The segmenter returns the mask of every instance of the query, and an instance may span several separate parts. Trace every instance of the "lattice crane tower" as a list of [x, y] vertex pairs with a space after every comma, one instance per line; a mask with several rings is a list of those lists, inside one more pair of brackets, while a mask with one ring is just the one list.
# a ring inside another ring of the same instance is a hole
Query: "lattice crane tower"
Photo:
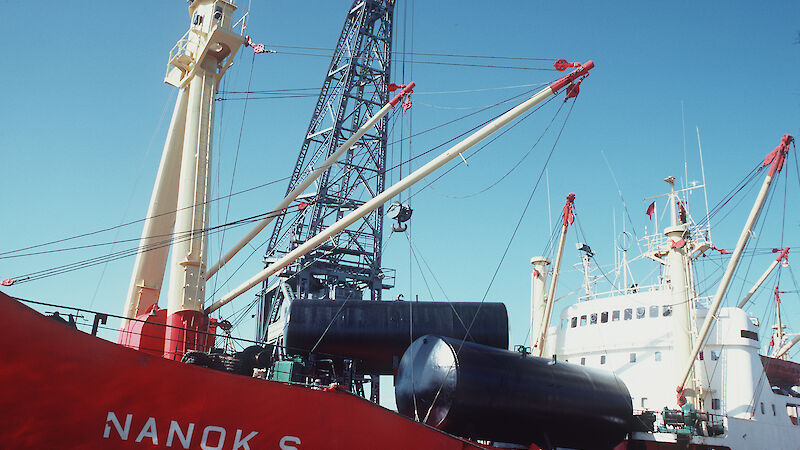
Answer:
[[[355, 0], [349, 10], [308, 127], [287, 191], [293, 190], [318, 164], [332, 153], [367, 119], [389, 101], [388, 85], [390, 80], [394, 0]], [[278, 280], [268, 280], [263, 286], [259, 311], [258, 334], [266, 339], [268, 325], [276, 319], [284, 300], [305, 299], [360, 299], [380, 300], [383, 289], [392, 287], [381, 268], [383, 208], [378, 208], [337, 236], [285, 269]], [[294, 217], [287, 219], [282, 215], [276, 218], [274, 229], [268, 244], [265, 260], [269, 261], [293, 249], [372, 197], [384, 190], [388, 120], [385, 116], [335, 164], [324, 173], [303, 199], [309, 205]]]

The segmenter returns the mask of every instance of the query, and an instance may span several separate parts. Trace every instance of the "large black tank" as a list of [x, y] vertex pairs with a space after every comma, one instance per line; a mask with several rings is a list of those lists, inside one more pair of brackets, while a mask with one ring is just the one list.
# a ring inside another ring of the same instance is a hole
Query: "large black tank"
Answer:
[[631, 397], [625, 384], [613, 374], [567, 363], [554, 363], [550, 360], [448, 338], [429, 335], [416, 340], [403, 355], [395, 382], [396, 405], [400, 413], [452, 434], [467, 438], [528, 445], [533, 443], [544, 448], [561, 447], [585, 449], [610, 449], [621, 441], [632, 428], [632, 408]]
[[315, 348], [316, 353], [338, 355], [356, 360], [357, 371], [364, 373], [392, 374], [397, 367], [401, 357], [413, 340], [428, 334], [433, 334], [461, 339], [466, 335], [466, 329], [472, 324], [467, 340], [507, 350], [509, 339], [508, 317], [505, 306], [501, 303], [455, 302], [413, 302], [395, 301], [385, 302], [363, 301], [300, 300], [292, 302], [284, 335], [286, 346], [290, 352], [303, 353]]

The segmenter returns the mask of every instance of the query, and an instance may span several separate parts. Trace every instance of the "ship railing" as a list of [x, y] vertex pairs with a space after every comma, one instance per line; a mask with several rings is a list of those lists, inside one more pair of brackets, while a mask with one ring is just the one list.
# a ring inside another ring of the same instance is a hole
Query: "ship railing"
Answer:
[[[670, 248], [671, 240], [667, 236], [660, 232], [658, 233], [650, 234], [643, 237], [639, 240], [646, 244], [646, 252], [650, 254]], [[710, 228], [707, 224], [700, 225], [691, 223], [689, 227], [689, 233], [691, 237], [697, 241], [703, 242], [708, 240]]]
[[189, 65], [198, 51], [199, 47], [199, 41], [195, 39], [193, 52], [189, 50], [190, 41], [189, 37], [192, 30], [188, 30], [176, 43], [174, 47], [170, 50], [167, 68], [167, 76], [171, 70], [170, 66], [174, 66], [184, 70], [188, 70]]
[[663, 286], [659, 283], [648, 285], [635, 285], [624, 288], [617, 288], [602, 292], [579, 296], [577, 301], [598, 300], [605, 298], [614, 297], [633, 294], [641, 292], [652, 292], [660, 290]]
[[381, 268], [381, 272], [383, 275], [382, 282], [384, 286], [390, 286], [394, 288], [396, 279], [396, 269], [392, 268]]
[[[167, 74], [169, 74], [170, 69], [170, 65], [186, 70], [188, 70], [188, 66], [198, 54], [202, 43], [202, 39], [189, 39], [193, 29], [190, 28], [176, 43], [174, 47], [170, 50]], [[230, 28], [230, 30], [244, 36], [246, 30], [249, 13], [247, 9], [237, 6], [237, 12], [241, 12], [241, 16]], [[236, 4], [232, 1], [224, 0], [220, 0], [215, 3], [227, 3]]]
[[249, 12], [247, 9], [237, 6], [238, 10], [243, 12], [242, 15], [231, 27], [232, 31], [236, 31], [238, 27], [239, 34], [246, 37], [247, 20], [249, 17]]

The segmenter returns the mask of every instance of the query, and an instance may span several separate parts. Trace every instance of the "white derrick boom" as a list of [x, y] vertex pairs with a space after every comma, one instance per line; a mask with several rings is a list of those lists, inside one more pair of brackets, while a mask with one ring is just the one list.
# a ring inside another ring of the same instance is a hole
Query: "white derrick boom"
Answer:
[[555, 302], [555, 294], [560, 271], [560, 267], [567, 231], [569, 226], [572, 222], [573, 217], [572, 213], [575, 195], [574, 193], [570, 193], [567, 197], [567, 201], [564, 208], [564, 219], [557, 249], [552, 276], [547, 296], [545, 300], [545, 307], [537, 339], [531, 352], [537, 356], [542, 357], [545, 349], [546, 341], [553, 305]]
[[593, 61], [588, 61], [566, 76], [535, 94], [528, 100], [508, 111], [468, 137], [441, 154], [437, 157], [362, 205], [352, 212], [293, 250], [230, 292], [226, 294], [204, 310], [207, 315], [213, 312], [277, 272], [308, 252], [312, 250], [343, 230], [348, 226], [442, 166], [535, 106], [554, 94], [569, 83], [586, 74], [594, 65]]
[[754, 225], [759, 216], [764, 204], [772, 182], [776, 174], [782, 169], [785, 158], [788, 152], [788, 148], [793, 139], [789, 134], [783, 136], [781, 143], [774, 151], [769, 154], [761, 167], [771, 164], [769, 171], [763, 183], [743, 229], [719, 285], [700, 331], [687, 361], [682, 375], [677, 386], [678, 392], [682, 392], [697, 357], [704, 344], [732, 277], [751, 234]]
[[768, 268], [756, 282], [754, 285], [743, 298], [737, 306], [739, 308], [743, 308], [747, 303], [752, 296], [760, 287], [764, 282], [770, 274], [777, 266], [783, 258], [787, 256], [789, 248], [781, 249], [781, 253], [777, 259], [772, 262]]

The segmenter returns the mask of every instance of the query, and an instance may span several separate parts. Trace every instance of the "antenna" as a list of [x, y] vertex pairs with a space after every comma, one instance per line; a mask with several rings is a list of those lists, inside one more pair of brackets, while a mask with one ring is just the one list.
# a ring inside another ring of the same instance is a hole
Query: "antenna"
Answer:
[[604, 152], [601, 150], [600, 152], [608, 168], [613, 181], [615, 185], [622, 204], [624, 213], [623, 222], [623, 227], [625, 223], [625, 217], [627, 217], [628, 221], [631, 225], [634, 236], [636, 236], [637, 240], [636, 242], [640, 252], [642, 251], [641, 247], [638, 241], [638, 234], [636, 230], [629, 213], [627, 207], [623, 194], [613, 170]]
[[687, 161], [686, 138], [685, 122], [684, 103], [682, 99], [681, 101], [682, 125], [683, 144], [684, 164], [684, 178], [682, 184], [684, 188], [688, 187], [689, 180], [688, 179], [688, 166]]
[[[617, 234], [616, 223], [616, 212], [614, 207], [612, 207], [612, 232], [613, 232], [611, 241], [614, 242], [616, 238]], [[619, 264], [619, 259], [618, 250], [616, 246], [614, 246], [614, 265], [615, 271]], [[613, 289], [616, 286], [612, 286]], [[616, 285], [616, 279], [615, 282]]]
[[704, 169], [704, 165], [699, 128], [699, 126], [696, 126], [699, 152], [701, 168], [701, 172], [703, 185], [706, 208], [707, 212], [706, 217], [708, 230], [708, 234], [707, 239], [711, 242], [711, 227], [709, 205], [707, 191], [707, 186]]
[[545, 169], [546, 180], [547, 190], [547, 199], [548, 217], [548, 221], [549, 225], [548, 229], [552, 230], [553, 226], [552, 225], [552, 217], [550, 197], [550, 195], [549, 170]]

